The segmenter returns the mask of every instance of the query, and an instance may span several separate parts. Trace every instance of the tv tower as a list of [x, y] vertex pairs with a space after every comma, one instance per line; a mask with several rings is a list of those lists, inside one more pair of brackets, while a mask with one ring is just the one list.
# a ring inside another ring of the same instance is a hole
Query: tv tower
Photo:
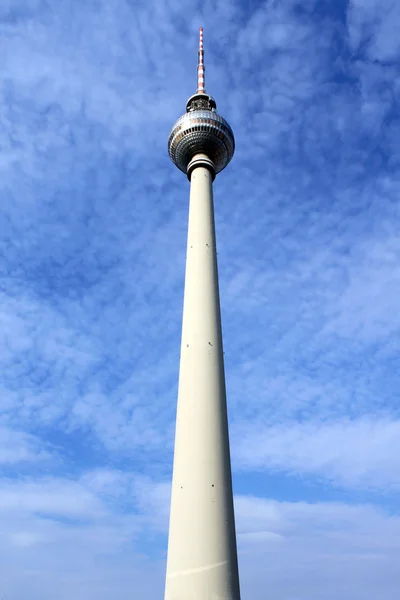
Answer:
[[232, 485], [224, 367], [217, 262], [212, 183], [217, 173], [226, 167], [234, 154], [234, 136], [228, 123], [217, 113], [215, 100], [205, 91], [203, 33], [200, 28], [197, 92], [187, 100], [186, 112], [173, 126], [168, 143], [169, 155], [176, 166], [187, 175], [190, 182], [190, 200], [179, 382], [166, 578], [165, 600], [240, 600], [240, 594]]

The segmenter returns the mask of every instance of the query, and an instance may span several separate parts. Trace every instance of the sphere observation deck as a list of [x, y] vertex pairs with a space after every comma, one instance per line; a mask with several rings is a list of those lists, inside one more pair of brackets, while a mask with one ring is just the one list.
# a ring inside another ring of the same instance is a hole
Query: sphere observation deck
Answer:
[[187, 112], [177, 120], [173, 127], [168, 140], [168, 150], [171, 159], [180, 170], [186, 173], [189, 162], [198, 154], [204, 154], [213, 162], [216, 174], [222, 171], [230, 161], [234, 154], [235, 144], [233, 133], [226, 120], [217, 114], [215, 100], [207, 94], [196, 94], [189, 99], [186, 108]]

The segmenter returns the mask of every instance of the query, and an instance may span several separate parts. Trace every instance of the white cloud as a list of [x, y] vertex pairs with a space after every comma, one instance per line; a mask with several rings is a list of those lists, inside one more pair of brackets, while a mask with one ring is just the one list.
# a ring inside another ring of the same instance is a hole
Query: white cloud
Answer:
[[384, 493], [400, 488], [400, 450], [399, 446], [400, 434], [400, 421], [377, 419], [372, 416], [364, 419], [329, 422], [318, 422], [308, 421], [304, 423], [290, 422], [273, 426], [245, 424], [234, 429], [233, 446], [234, 461], [237, 468], [249, 470], [281, 471], [298, 475], [311, 475], [328, 480], [336, 485], [357, 488], [381, 489]]
[[357, 50], [360, 46], [365, 45], [367, 54], [372, 60], [389, 61], [394, 60], [399, 57], [400, 47], [397, 32], [400, 22], [400, 9], [396, 2], [392, 2], [389, 0], [352, 0], [349, 2], [348, 15], [348, 25], [350, 40], [354, 49]]
[[103, 509], [101, 504], [96, 497], [82, 486], [73, 481], [56, 478], [47, 478], [35, 481], [7, 480], [3, 479], [0, 497], [0, 512], [20, 512], [36, 514], [42, 514], [55, 517], [83, 518], [101, 516]]
[[343, 291], [330, 308], [331, 314], [324, 331], [344, 337], [349, 337], [360, 342], [376, 342], [379, 338], [386, 341], [391, 334], [396, 334], [400, 329], [400, 320], [397, 313], [397, 301], [400, 291], [400, 270], [399, 266], [400, 246], [397, 238], [386, 236], [380, 239], [364, 241], [357, 250], [357, 255], [347, 265], [347, 281]]
[[7, 465], [15, 465], [18, 463], [39, 463], [43, 461], [55, 459], [55, 453], [50, 450], [47, 445], [44, 444], [41, 439], [24, 431], [18, 431], [8, 427], [0, 426], [0, 464]]
[[383, 593], [386, 598], [395, 599], [400, 582], [395, 557], [399, 550], [400, 520], [370, 506], [350, 506], [343, 504], [278, 503], [250, 497], [238, 497], [235, 502], [239, 534], [238, 539], [241, 564], [242, 593], [256, 600], [264, 598], [266, 588], [272, 596], [277, 594], [286, 599], [326, 598], [332, 600], [339, 597], [360, 600], [367, 598], [378, 598]]

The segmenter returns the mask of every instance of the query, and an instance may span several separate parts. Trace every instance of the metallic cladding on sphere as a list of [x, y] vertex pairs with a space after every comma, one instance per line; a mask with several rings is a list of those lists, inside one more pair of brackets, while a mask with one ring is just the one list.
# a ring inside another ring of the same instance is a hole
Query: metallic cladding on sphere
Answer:
[[188, 164], [196, 154], [206, 154], [214, 164], [216, 173], [222, 171], [230, 161], [234, 153], [235, 145], [233, 133], [227, 121], [217, 114], [214, 107], [216, 102], [210, 97], [204, 93], [203, 97], [207, 102], [207, 107], [201, 107], [199, 95], [194, 96], [188, 102], [187, 113], [180, 117], [173, 126], [168, 142], [168, 150], [171, 159], [180, 170], [186, 173]]

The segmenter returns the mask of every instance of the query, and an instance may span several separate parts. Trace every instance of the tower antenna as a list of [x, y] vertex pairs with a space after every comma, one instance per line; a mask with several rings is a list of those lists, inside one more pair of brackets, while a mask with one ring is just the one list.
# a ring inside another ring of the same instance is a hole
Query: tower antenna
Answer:
[[197, 77], [198, 81], [197, 86], [197, 94], [205, 93], [205, 71], [204, 58], [203, 35], [203, 28], [200, 28], [199, 35], [199, 43], [198, 58]]

